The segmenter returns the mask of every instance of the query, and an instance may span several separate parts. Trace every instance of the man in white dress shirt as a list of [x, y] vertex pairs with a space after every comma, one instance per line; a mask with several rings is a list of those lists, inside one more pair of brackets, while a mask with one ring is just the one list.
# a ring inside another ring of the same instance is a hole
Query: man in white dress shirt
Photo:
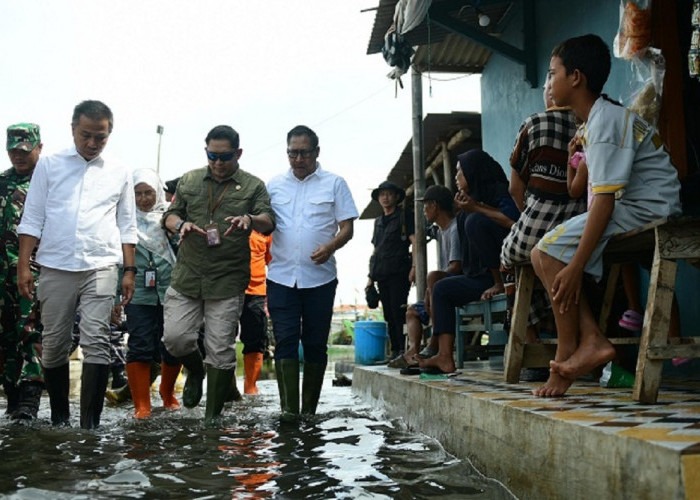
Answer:
[[76, 312], [80, 315], [80, 342], [84, 357], [82, 372], [80, 411], [80, 426], [91, 430], [99, 425], [107, 382], [110, 362], [110, 332], [109, 321], [117, 286], [118, 275], [117, 266], [124, 264], [124, 276], [121, 284], [122, 304], [129, 303], [134, 291], [134, 249], [137, 242], [134, 191], [130, 172], [121, 164], [101, 155], [112, 131], [113, 117], [111, 110], [100, 101], [83, 101], [75, 107], [72, 119], [73, 147], [51, 156], [41, 158], [35, 170], [26, 200], [24, 213], [18, 229], [20, 244], [18, 267], [18, 286], [22, 296], [31, 297], [34, 284], [28, 263], [33, 248], [40, 242], [36, 260], [41, 267], [38, 292], [44, 329], [42, 343], [42, 364], [50, 400], [52, 424], [69, 426], [69, 360], [72, 330]]
[[283, 415], [299, 414], [299, 341], [303, 345], [304, 363], [301, 413], [315, 414], [321, 390], [327, 359], [326, 349], [337, 282], [334, 253], [353, 237], [353, 220], [359, 216], [345, 179], [322, 169], [317, 160], [320, 152], [317, 135], [308, 127], [300, 125], [292, 129], [287, 136], [287, 153], [291, 169], [271, 180], [267, 186], [277, 223], [273, 236], [272, 259], [268, 266], [267, 296], [276, 343], [275, 350], [275, 365]]

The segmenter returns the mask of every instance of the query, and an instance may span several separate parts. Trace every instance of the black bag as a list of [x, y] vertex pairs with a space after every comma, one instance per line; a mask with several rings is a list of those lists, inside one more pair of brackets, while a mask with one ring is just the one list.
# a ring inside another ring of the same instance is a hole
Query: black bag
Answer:
[[365, 291], [365, 297], [367, 305], [370, 309], [376, 309], [379, 305], [379, 294], [374, 283], [368, 287]]

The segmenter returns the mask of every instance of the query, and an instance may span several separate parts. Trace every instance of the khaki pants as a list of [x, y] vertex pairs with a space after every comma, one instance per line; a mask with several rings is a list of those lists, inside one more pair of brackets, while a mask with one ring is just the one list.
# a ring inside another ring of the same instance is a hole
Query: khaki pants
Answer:
[[200, 328], [205, 326], [204, 345], [206, 354], [205, 363], [216, 368], [224, 370], [235, 369], [236, 363], [235, 341], [238, 331], [238, 324], [244, 300], [244, 294], [230, 298], [218, 300], [210, 300], [196, 299], [186, 296], [170, 287], [166, 290], [164, 304], [164, 332], [163, 339], [165, 346], [169, 353], [176, 357], [183, 357], [198, 349], [197, 341]]
[[42, 366], [46, 368], [56, 368], [69, 362], [73, 328], [77, 312], [79, 316], [80, 345], [82, 349], [85, 363], [110, 365], [110, 329], [109, 322], [117, 287], [118, 273], [116, 265], [96, 270], [72, 272], [43, 267], [40, 273], [40, 285], [38, 289], [42, 321], [44, 328], [42, 335]]

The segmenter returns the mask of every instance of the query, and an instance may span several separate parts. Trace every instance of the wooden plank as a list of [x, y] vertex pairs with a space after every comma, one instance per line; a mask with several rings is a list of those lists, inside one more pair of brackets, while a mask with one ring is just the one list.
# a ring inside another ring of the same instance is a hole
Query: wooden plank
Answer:
[[525, 355], [522, 364], [522, 368], [526, 368], [549, 367], [549, 361], [555, 358], [556, 345], [552, 344], [532, 343], [523, 344]]
[[504, 356], [504, 377], [506, 382], [511, 383], [516, 383], [519, 381], [520, 371], [523, 366], [524, 347], [526, 340], [526, 332], [529, 312], [535, 276], [533, 268], [529, 265], [525, 265], [516, 267], [516, 288], [515, 301], [509, 337]]
[[697, 259], [700, 255], [700, 220], [687, 220], [682, 223], [676, 222], [670, 223], [656, 229], [657, 236], [659, 243], [659, 249], [661, 254], [661, 258], [668, 259], [689, 259], [693, 258]]
[[606, 335], [608, 321], [614, 298], [617, 282], [620, 272], [620, 264], [615, 264], [610, 267], [606, 288], [601, 308], [598, 325], [603, 335]]
[[672, 359], [677, 357], [684, 358], [700, 358], [700, 343], [696, 343], [694, 344], [681, 344], [661, 346], [649, 346], [647, 353], [647, 359], [658, 360]]
[[678, 265], [673, 261], [665, 260], [660, 257], [659, 247], [657, 246], [651, 271], [648, 297], [636, 369], [635, 382], [633, 394], [634, 399], [646, 403], [655, 403], [657, 398], [663, 364], [662, 360], [648, 358], [647, 352], [650, 346], [665, 346], [667, 342], [672, 300], [674, 291], [676, 269]]

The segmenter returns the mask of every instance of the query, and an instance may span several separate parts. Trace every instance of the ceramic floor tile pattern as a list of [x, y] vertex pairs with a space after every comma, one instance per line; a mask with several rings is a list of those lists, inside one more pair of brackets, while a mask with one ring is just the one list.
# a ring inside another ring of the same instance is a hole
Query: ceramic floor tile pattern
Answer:
[[657, 445], [676, 450], [684, 454], [700, 454], [700, 383], [695, 381], [664, 383], [656, 404], [639, 404], [632, 399], [632, 389], [603, 388], [592, 382], [578, 381], [570, 388], [565, 398], [536, 398], [530, 392], [538, 383], [508, 384], [502, 381], [502, 371], [485, 369], [469, 369], [466, 365], [459, 375], [443, 380], [426, 380], [425, 382], [460, 392], [468, 392], [474, 397], [488, 399], [496, 403], [566, 421], [612, 434], [649, 441]]

